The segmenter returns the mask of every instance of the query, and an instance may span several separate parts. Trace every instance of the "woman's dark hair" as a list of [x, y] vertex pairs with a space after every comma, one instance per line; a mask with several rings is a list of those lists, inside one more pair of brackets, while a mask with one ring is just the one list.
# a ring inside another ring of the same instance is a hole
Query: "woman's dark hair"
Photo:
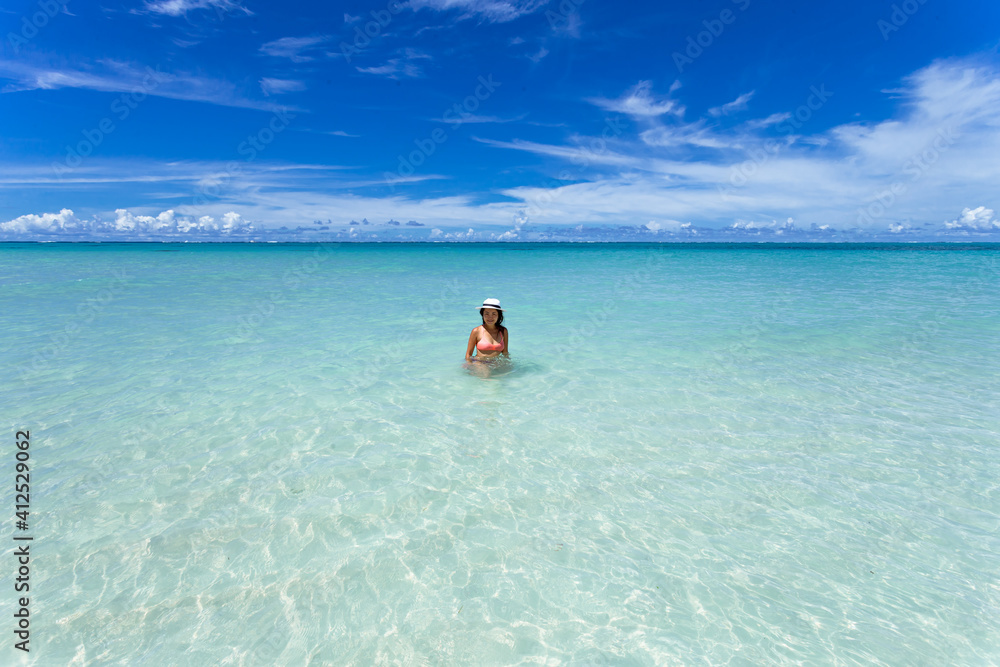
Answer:
[[[502, 326], [503, 318], [503, 312], [498, 309], [498, 318], [496, 324], [498, 328], [502, 331], [506, 331], [505, 327]], [[482, 307], [479, 311], [482, 318], [486, 309]], [[485, 320], [483, 320], [483, 324], [485, 325]]]

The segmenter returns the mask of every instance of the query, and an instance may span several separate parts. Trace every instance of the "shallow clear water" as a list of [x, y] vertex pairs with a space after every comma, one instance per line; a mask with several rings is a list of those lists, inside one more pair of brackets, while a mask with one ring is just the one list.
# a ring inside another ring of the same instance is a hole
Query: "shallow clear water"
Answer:
[[[30, 427], [32, 439], [32, 651], [25, 664], [616, 664], [761, 664], [1000, 665], [1000, 248], [994, 246], [362, 245], [322, 246], [0, 245], [0, 304], [6, 316], [0, 340], [8, 376], [0, 391], [8, 432]], [[484, 297], [501, 298], [510, 335], [512, 367], [485, 380], [462, 369], [465, 345]]]

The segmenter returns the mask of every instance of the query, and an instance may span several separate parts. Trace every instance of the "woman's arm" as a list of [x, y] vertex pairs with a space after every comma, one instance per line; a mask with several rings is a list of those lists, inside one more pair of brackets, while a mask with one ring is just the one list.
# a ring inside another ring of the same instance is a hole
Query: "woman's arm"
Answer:
[[504, 341], [504, 348], [502, 354], [509, 357], [509, 330], [505, 328], [503, 337]]
[[470, 362], [472, 359], [472, 354], [475, 349], [476, 343], [478, 339], [477, 331], [479, 327], [475, 327], [470, 334], [465, 357], [466, 362]]

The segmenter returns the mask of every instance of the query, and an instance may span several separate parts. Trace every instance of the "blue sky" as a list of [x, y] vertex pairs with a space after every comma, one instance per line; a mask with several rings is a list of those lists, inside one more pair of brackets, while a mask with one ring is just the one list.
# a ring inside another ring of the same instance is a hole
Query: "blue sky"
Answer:
[[167, 238], [526, 240], [554, 238], [674, 240], [724, 239], [853, 240], [866, 238], [1000, 240], [1000, 131], [1000, 5], [993, 1], [916, 0], [815, 3], [722, 0], [624, 3], [601, 0], [437, 0], [263, 3], [252, 0], [16, 0], [0, 8], [0, 115], [0, 239]]

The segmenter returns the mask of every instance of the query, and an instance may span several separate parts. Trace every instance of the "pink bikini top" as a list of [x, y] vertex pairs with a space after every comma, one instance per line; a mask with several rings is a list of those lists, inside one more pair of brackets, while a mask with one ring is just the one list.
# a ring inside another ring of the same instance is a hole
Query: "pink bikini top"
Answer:
[[494, 344], [489, 343], [479, 342], [477, 346], [477, 349], [482, 352], [491, 351], [497, 351], [499, 352], [504, 350], [503, 335], [501, 331], [500, 333], [501, 342]]

